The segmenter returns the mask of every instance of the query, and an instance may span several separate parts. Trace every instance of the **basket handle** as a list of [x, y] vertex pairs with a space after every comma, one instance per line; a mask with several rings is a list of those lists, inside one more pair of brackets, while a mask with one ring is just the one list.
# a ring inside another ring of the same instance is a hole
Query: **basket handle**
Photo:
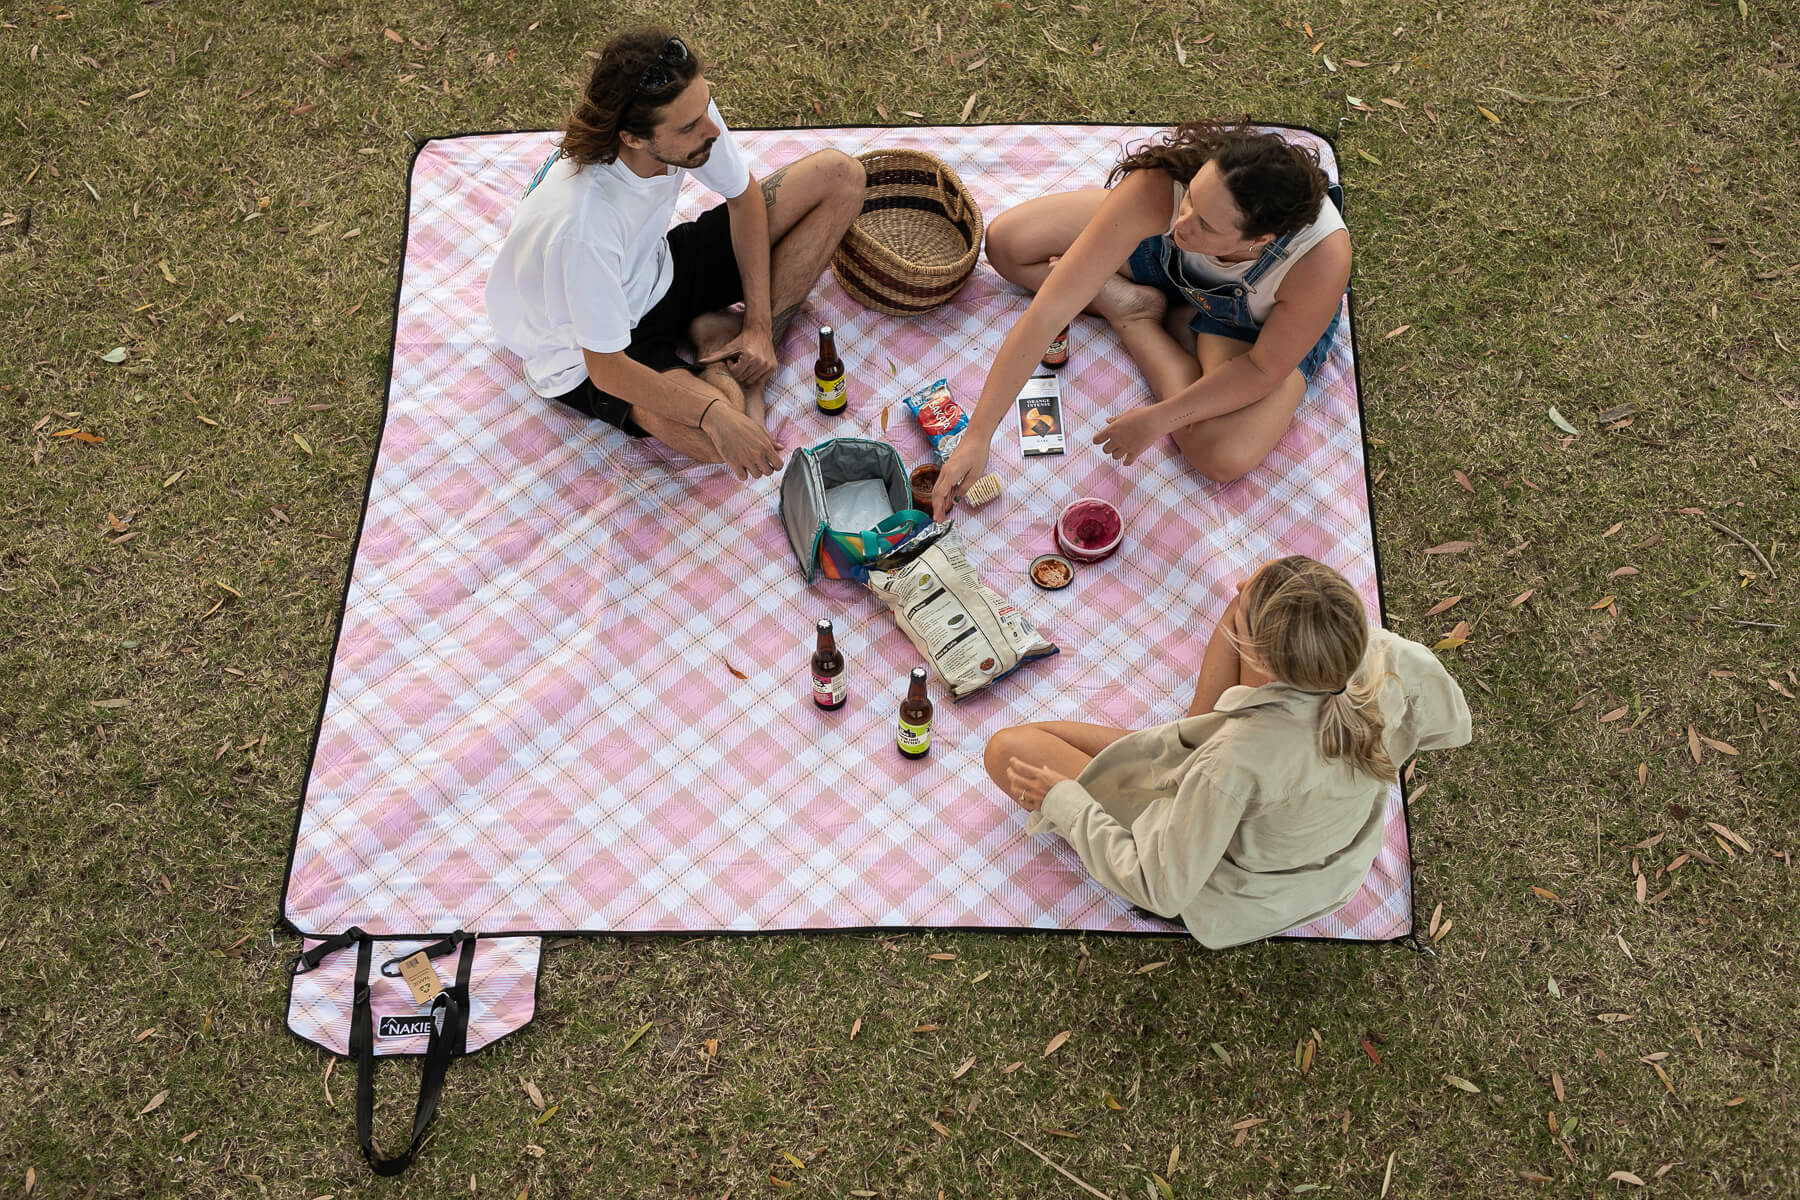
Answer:
[[955, 220], [966, 220], [967, 215], [965, 202], [960, 189], [950, 187], [945, 179], [946, 166], [939, 160], [934, 159], [934, 172], [940, 202], [944, 204], [947, 214]]

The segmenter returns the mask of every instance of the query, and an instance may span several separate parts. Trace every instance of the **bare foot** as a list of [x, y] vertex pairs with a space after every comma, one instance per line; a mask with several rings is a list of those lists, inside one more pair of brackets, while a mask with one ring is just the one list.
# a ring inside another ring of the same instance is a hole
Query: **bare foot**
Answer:
[[745, 415], [767, 428], [767, 419], [765, 393], [765, 388], [763, 384], [747, 385], [741, 385]]
[[741, 313], [718, 311], [701, 314], [690, 323], [689, 336], [694, 345], [697, 358], [704, 359], [728, 345], [742, 331], [743, 321]]
[[1107, 320], [1115, 328], [1125, 322], [1146, 320], [1159, 324], [1168, 306], [1167, 296], [1159, 288], [1135, 283], [1115, 274], [1109, 277], [1093, 300], [1088, 304], [1086, 311]]
[[730, 374], [726, 366], [720, 362], [707, 365], [697, 372], [698, 378], [718, 390], [727, 404], [741, 411], [745, 410], [745, 399], [743, 387]]

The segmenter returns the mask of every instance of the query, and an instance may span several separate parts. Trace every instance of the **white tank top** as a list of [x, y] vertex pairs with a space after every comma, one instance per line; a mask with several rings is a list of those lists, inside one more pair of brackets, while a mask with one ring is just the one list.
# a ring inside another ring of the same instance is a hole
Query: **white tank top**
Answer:
[[[1313, 222], [1288, 238], [1285, 255], [1250, 285], [1243, 284], [1245, 277], [1260, 259], [1231, 263], [1212, 256], [1175, 249], [1190, 280], [1210, 285], [1233, 284], [1244, 286], [1252, 317], [1259, 325], [1265, 321], [1274, 304], [1281, 283], [1289, 269], [1324, 238], [1346, 226], [1336, 206], [1328, 196], [1321, 200], [1318, 216]], [[1173, 180], [1174, 205], [1169, 228], [1172, 232], [1187, 185]]]

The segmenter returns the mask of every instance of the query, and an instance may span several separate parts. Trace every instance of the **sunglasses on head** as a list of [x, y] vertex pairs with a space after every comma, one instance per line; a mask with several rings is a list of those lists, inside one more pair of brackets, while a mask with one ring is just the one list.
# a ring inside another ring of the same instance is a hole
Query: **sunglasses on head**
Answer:
[[689, 61], [691, 56], [684, 42], [678, 37], [671, 37], [663, 46], [656, 57], [643, 72], [639, 79], [637, 89], [638, 93], [653, 93], [661, 91], [672, 85], [677, 80], [676, 69]]

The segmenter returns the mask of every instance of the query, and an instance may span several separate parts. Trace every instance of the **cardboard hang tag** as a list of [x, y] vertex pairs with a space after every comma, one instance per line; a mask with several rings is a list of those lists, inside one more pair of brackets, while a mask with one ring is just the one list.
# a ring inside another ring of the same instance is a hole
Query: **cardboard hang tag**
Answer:
[[400, 975], [411, 991], [415, 1003], [421, 1006], [431, 1003], [444, 989], [427, 954], [422, 950], [401, 961], [398, 966]]

